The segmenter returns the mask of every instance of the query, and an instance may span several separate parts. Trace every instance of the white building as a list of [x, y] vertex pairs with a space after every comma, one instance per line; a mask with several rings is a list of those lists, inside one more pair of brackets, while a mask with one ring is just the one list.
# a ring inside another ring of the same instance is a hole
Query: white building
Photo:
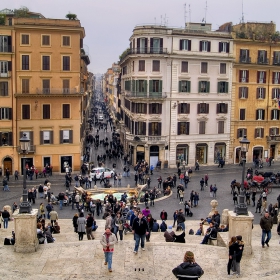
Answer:
[[170, 167], [175, 167], [177, 163], [184, 161], [190, 166], [197, 160], [202, 164], [214, 164], [218, 157], [224, 157], [226, 161], [229, 155], [230, 127], [231, 95], [233, 51], [233, 43], [230, 33], [211, 31], [211, 24], [202, 24], [188, 23], [185, 29], [178, 29], [161, 26], [136, 26], [130, 39], [130, 49], [121, 58], [120, 65], [122, 69], [122, 91], [121, 112], [124, 128], [125, 147], [130, 155], [133, 165], [137, 160], [144, 159], [150, 164], [156, 165], [157, 161], [165, 162]]

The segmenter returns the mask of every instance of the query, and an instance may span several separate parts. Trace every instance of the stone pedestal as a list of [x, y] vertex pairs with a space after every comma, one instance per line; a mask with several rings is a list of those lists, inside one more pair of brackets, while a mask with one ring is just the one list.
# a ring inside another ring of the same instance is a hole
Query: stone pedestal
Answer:
[[226, 225], [228, 224], [228, 219], [229, 221], [228, 214], [229, 210], [228, 209], [224, 209], [222, 213], [222, 217], [221, 224]]
[[217, 209], [218, 203], [218, 201], [214, 199], [214, 200], [211, 201], [210, 204], [212, 208], [208, 216], [211, 217], [212, 217]]
[[13, 215], [14, 220], [15, 238], [16, 241], [14, 246], [14, 250], [15, 252], [24, 253], [28, 253], [37, 251], [38, 246], [37, 229], [37, 217], [38, 209], [32, 209], [32, 212], [29, 214], [19, 214], [18, 210], [15, 211]]
[[252, 247], [251, 243], [252, 239], [252, 224], [254, 219], [254, 215], [249, 211], [248, 210], [248, 215], [237, 215], [232, 211], [228, 211], [229, 221], [229, 225], [228, 240], [230, 240], [232, 236], [234, 236], [241, 235], [245, 245], [243, 254], [247, 255], [252, 254]]

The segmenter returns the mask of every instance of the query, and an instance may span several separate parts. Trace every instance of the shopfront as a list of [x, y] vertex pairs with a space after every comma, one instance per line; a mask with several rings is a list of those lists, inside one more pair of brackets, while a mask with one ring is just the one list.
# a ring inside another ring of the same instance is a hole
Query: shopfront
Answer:
[[258, 159], [263, 159], [263, 147], [261, 146], [257, 146], [253, 148], [253, 160]]
[[137, 162], [141, 161], [145, 159], [145, 147], [141, 145], [138, 145], [136, 149], [136, 160]]
[[214, 153], [214, 163], [219, 163], [219, 159], [223, 158], [225, 161], [226, 151], [226, 144], [224, 143], [217, 143], [215, 144]]
[[150, 146], [150, 167], [152, 164], [155, 168], [159, 160], [159, 146]]
[[208, 145], [205, 143], [200, 143], [196, 145], [196, 161], [197, 159], [200, 164], [207, 164]]
[[184, 160], [185, 161], [187, 165], [188, 164], [189, 148], [190, 147], [186, 144], [179, 144], [178, 146], [177, 144], [176, 153], [176, 159], [177, 163], [179, 160], [180, 164], [181, 166]]

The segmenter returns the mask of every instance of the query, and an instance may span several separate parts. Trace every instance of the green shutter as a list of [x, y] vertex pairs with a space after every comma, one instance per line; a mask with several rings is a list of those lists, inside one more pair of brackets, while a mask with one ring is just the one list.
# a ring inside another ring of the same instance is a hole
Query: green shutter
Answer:
[[133, 92], [137, 91], [135, 89], [135, 80], [132, 80], [132, 87], [131, 91]]
[[191, 81], [187, 81], [187, 92], [190, 92], [191, 90]]
[[179, 87], [178, 92], [181, 92], [182, 84], [181, 86], [182, 82], [180, 80], [179, 82]]
[[136, 82], [136, 88], [135, 90], [138, 94], [139, 90], [139, 80], [134, 81]]
[[218, 82], [217, 85], [217, 92], [220, 93], [220, 91], [221, 85], [220, 87], [221, 82]]
[[162, 93], [162, 80], [160, 80], [159, 83], [159, 92]]
[[152, 93], [153, 91], [153, 80], [149, 80], [149, 93]]
[[147, 93], [147, 80], [144, 80], [144, 92]]
[[225, 93], [228, 93], [228, 82], [225, 82]]
[[201, 92], [201, 81], [199, 81], [198, 90], [198, 92]]
[[210, 82], [207, 82], [206, 87], [206, 92], [209, 93], [210, 91]]

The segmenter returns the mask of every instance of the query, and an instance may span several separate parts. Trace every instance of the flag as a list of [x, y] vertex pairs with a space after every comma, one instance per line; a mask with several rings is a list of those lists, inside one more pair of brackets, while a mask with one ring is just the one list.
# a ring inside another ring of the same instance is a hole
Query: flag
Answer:
[[278, 107], [280, 110], [280, 98], [278, 98]]

